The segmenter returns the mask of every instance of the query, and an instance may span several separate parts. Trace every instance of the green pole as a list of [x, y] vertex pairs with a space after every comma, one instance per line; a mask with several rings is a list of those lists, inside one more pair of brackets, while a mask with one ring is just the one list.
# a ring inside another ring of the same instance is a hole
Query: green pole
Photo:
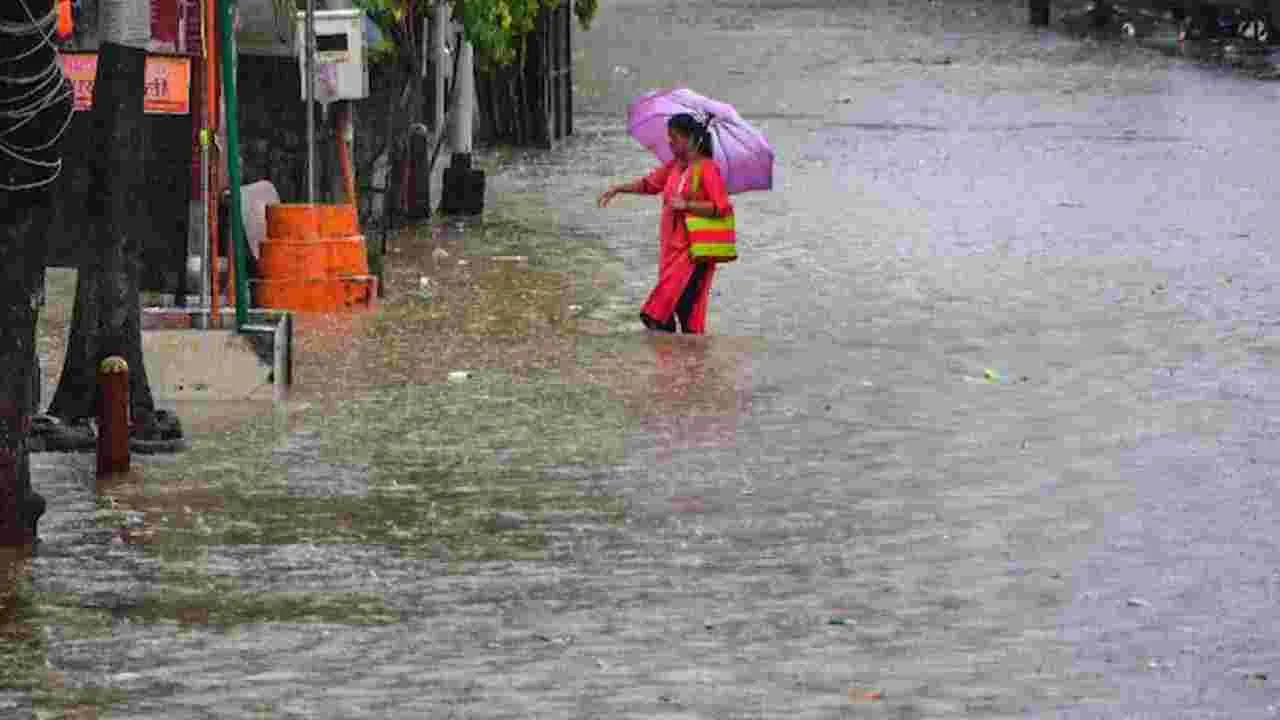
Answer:
[[226, 153], [230, 194], [229, 224], [235, 265], [236, 328], [239, 333], [247, 323], [249, 299], [245, 241], [242, 219], [241, 177], [239, 151], [237, 76], [237, 52], [235, 37], [236, 0], [219, 0], [222, 61], [222, 80], [226, 113], [226, 130], [227, 142]]

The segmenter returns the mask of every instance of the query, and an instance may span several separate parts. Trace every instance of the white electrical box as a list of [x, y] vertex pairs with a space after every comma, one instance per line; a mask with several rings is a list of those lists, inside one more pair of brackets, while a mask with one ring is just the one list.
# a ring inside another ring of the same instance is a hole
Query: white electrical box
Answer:
[[[316, 50], [316, 71], [315, 88], [317, 101], [325, 104], [337, 100], [356, 100], [368, 98], [369, 83], [363, 27], [363, 11], [356, 9], [315, 11]], [[306, 11], [296, 13], [296, 44], [299, 60], [302, 101], [307, 102], [306, 65]]]

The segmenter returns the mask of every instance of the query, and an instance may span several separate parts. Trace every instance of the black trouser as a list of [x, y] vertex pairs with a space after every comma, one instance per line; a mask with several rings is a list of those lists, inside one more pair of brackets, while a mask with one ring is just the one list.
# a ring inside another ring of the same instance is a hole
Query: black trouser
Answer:
[[642, 314], [642, 319], [647, 328], [667, 332], [676, 333], [678, 318], [680, 330], [686, 332], [689, 325], [698, 296], [706, 275], [707, 263], [696, 263], [694, 270], [687, 285], [677, 303], [672, 317], [667, 322], [661, 322]]

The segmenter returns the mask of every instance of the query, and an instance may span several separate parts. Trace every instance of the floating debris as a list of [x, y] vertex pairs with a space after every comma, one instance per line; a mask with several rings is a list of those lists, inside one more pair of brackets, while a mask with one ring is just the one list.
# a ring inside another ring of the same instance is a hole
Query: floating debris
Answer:
[[495, 524], [498, 530], [511, 530], [522, 529], [528, 526], [529, 520], [528, 516], [522, 513], [516, 512], [498, 512], [495, 517]]
[[878, 690], [868, 690], [856, 688], [850, 688], [848, 692], [850, 702], [861, 702], [878, 701], [883, 699], [883, 692]]
[[704, 511], [704, 503], [702, 498], [698, 496], [677, 496], [671, 498], [671, 503], [672, 511], [676, 513], [699, 513]]
[[543, 642], [555, 645], [566, 646], [573, 643], [573, 638], [570, 636], [551, 636], [540, 633], [535, 633], [534, 638]]

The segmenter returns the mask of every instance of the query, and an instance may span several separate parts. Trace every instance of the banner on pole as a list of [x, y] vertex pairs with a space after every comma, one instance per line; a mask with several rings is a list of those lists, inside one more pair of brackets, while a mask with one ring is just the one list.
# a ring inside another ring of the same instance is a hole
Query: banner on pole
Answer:
[[[184, 115], [190, 113], [190, 97], [191, 63], [188, 57], [150, 55], [146, 58], [144, 88], [144, 112], [151, 114], [171, 114]], [[60, 55], [64, 71], [74, 88], [74, 107], [76, 111], [87, 111], [92, 107], [93, 89], [96, 73], [97, 53], [65, 53]]]

